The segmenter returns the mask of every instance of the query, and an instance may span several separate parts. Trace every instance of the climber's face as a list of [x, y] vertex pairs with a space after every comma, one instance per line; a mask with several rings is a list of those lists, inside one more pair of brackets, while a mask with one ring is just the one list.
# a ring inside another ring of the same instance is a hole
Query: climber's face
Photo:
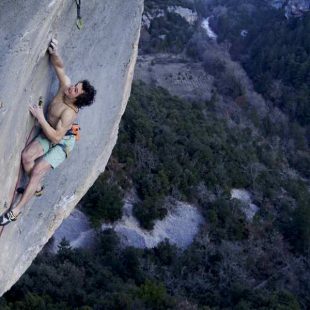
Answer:
[[65, 90], [65, 94], [68, 98], [73, 99], [77, 97], [83, 93], [84, 92], [82, 88], [82, 83], [80, 82], [78, 83], [70, 86]]

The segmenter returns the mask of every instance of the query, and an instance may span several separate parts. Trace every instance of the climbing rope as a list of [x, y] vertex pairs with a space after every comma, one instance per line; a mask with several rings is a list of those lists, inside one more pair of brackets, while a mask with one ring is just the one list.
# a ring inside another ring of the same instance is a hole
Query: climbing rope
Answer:
[[83, 27], [83, 21], [81, 15], [81, 0], [75, 0], [77, 7], [77, 19], [76, 24], [78, 29], [81, 30]]

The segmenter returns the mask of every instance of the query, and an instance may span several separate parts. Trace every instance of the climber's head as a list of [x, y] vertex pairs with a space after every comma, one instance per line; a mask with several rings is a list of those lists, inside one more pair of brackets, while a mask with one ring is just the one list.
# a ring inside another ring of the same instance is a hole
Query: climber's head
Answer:
[[64, 92], [66, 96], [70, 99], [75, 99], [80, 95], [83, 93], [83, 86], [81, 82], [78, 82], [77, 84], [69, 86]]
[[69, 99], [73, 100], [75, 106], [79, 107], [77, 108], [82, 108], [82, 107], [91, 105], [94, 101], [96, 93], [96, 91], [92, 85], [86, 80], [82, 80], [84, 81], [81, 81], [76, 84], [69, 87], [65, 90], [65, 94]]
[[82, 107], [91, 105], [94, 101], [95, 99], [96, 91], [94, 87], [90, 84], [88, 80], [84, 80], [77, 83], [82, 85], [82, 93], [77, 96], [76, 99], [75, 104], [78, 108], [82, 108]]

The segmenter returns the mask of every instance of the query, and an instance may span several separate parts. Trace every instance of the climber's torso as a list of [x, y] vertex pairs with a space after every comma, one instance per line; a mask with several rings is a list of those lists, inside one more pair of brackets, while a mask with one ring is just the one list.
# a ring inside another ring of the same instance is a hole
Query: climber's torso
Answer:
[[59, 89], [58, 93], [56, 95], [51, 102], [48, 107], [48, 112], [47, 119], [50, 125], [55, 129], [59, 121], [64, 113], [65, 112], [72, 114], [72, 117], [77, 117], [77, 112], [75, 112], [73, 108], [69, 106], [65, 103], [64, 98], [65, 94], [63, 89]]

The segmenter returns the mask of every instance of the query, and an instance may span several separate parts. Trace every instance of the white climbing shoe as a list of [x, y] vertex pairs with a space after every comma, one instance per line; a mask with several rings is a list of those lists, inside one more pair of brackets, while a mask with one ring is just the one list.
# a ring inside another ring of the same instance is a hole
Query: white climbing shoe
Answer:
[[4, 214], [5, 215], [0, 216], [0, 226], [4, 226], [8, 224], [13, 221], [16, 221], [17, 220], [17, 216], [15, 216], [12, 210], [11, 210]]

